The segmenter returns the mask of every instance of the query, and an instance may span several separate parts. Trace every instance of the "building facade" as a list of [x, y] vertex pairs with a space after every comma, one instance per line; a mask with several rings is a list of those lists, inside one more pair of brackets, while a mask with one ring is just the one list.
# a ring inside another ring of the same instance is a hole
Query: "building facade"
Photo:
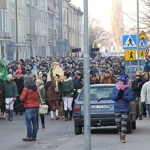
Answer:
[[83, 12], [70, 3], [71, 0], [2, 0], [0, 3], [0, 18], [2, 21], [0, 24], [0, 57], [3, 58], [5, 57], [7, 60], [24, 59], [37, 56], [70, 56], [71, 50], [73, 48], [83, 48]]

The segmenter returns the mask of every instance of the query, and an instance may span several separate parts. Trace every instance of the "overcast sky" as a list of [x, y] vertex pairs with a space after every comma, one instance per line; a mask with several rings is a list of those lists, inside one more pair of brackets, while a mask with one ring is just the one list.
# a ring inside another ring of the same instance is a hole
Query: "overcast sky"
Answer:
[[[89, 7], [89, 16], [93, 16], [92, 17], [97, 19], [100, 20], [102, 24], [107, 31], [109, 31], [110, 25], [110, 19], [112, 0], [90, 0], [88, 1]], [[126, 12], [127, 13], [132, 13], [130, 12], [136, 13], [136, 0], [123, 0], [123, 8]], [[80, 7], [83, 12], [83, 4], [84, 0], [73, 0], [70, 2], [76, 6], [76, 7]], [[133, 24], [132, 22], [127, 19], [129, 18], [125, 18], [126, 22], [126, 24], [134, 25]]]

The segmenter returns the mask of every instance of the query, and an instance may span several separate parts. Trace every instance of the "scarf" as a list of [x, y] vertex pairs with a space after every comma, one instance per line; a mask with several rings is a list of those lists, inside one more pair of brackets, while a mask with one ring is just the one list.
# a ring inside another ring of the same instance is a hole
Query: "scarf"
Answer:
[[124, 90], [130, 87], [128, 86], [130, 85], [126, 85], [116, 84], [116, 88], [119, 90], [122, 89], [120, 90]]

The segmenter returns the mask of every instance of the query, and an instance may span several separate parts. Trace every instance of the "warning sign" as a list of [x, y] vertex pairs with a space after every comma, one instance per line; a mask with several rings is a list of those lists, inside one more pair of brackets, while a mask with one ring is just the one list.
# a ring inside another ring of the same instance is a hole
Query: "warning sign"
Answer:
[[124, 51], [125, 55], [125, 60], [131, 61], [136, 60], [136, 50], [126, 50]]
[[141, 50], [139, 51], [139, 55], [141, 58], [145, 58], [146, 54], [146, 50]]
[[148, 41], [149, 40], [145, 32], [142, 30], [139, 36], [139, 39], [144, 39]]

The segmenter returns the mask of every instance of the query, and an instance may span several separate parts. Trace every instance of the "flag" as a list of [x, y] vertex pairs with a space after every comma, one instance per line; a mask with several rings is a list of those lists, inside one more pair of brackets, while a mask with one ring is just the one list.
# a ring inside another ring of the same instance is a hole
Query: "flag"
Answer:
[[4, 63], [6, 66], [6, 55], [4, 55]]
[[36, 65], [32, 68], [31, 73], [36, 76], [37, 79], [38, 77], [37, 70], [37, 66]]

